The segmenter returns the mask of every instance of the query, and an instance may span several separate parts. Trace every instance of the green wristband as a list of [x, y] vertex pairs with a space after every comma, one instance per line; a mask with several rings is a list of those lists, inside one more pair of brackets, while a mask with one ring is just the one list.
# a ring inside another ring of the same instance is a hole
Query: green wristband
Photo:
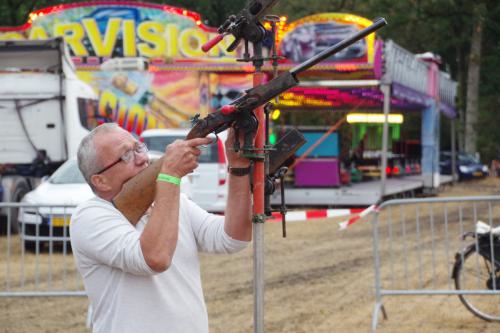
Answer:
[[167, 182], [170, 183], [180, 186], [181, 180], [180, 178], [163, 173], [159, 173], [157, 177], [157, 181]]

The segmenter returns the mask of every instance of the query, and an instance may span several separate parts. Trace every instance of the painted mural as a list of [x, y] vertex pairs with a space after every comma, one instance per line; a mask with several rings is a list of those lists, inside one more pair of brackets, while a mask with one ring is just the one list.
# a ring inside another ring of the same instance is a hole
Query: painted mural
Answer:
[[216, 110], [223, 106], [231, 103], [235, 99], [243, 95], [244, 91], [252, 87], [252, 74], [241, 74], [237, 75], [231, 74], [210, 74], [210, 85], [212, 88], [210, 92], [210, 107], [214, 110]]
[[145, 128], [168, 128], [187, 127], [191, 118], [196, 114], [206, 115], [210, 109], [210, 103], [208, 74], [201, 72], [118, 72], [101, 71], [95, 72], [86, 71], [79, 73], [80, 78], [92, 85], [95, 90], [99, 92], [98, 100], [97, 115], [98, 122], [113, 121], [130, 131], [139, 135]]

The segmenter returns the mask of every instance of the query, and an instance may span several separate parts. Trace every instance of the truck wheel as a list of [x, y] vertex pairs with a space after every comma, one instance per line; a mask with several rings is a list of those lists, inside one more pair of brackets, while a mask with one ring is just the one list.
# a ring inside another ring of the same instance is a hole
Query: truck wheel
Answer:
[[[12, 202], [19, 203], [26, 193], [27, 194], [30, 190], [28, 185], [24, 182], [19, 182], [16, 187], [16, 188], [12, 197]], [[11, 208], [11, 232], [16, 235], [19, 231], [19, 224], [18, 220], [19, 210], [18, 208]]]

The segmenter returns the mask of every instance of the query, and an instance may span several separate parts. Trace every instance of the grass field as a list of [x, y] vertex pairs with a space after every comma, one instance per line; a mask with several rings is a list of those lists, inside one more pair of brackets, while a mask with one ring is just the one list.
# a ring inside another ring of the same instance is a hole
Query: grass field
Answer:
[[[370, 332], [374, 301], [374, 288], [372, 242], [372, 229], [368, 219], [359, 222], [342, 232], [338, 230], [337, 219], [323, 219], [289, 224], [287, 238], [281, 238], [281, 224], [268, 222], [265, 227], [265, 332]], [[211, 332], [252, 332], [253, 319], [252, 268], [252, 250], [250, 246], [243, 252], [230, 256], [201, 255], [202, 271]], [[456, 296], [409, 296], [383, 298], [389, 319], [380, 321], [378, 332], [384, 333], [417, 332], [456, 332], [491, 333], [500, 331], [500, 324], [486, 322], [476, 318], [465, 309]], [[85, 298], [0, 298], [0, 332], [87, 332], [84, 325], [88, 302]], [[498, 179], [489, 178], [484, 180], [464, 183], [443, 189], [439, 196], [452, 196], [500, 194], [500, 183]], [[52, 257], [52, 285], [69, 281], [69, 288], [79, 289], [74, 269], [61, 270], [63, 260], [71, 260], [71, 256], [65, 257], [58, 253]], [[36, 283], [34, 278], [36, 262], [28, 256], [25, 271], [25, 286], [33, 289]], [[0, 288], [5, 291], [5, 237], [0, 242]], [[13, 253], [11, 260], [10, 274], [16, 277], [14, 281], [19, 282], [19, 254]], [[48, 275], [48, 254], [43, 254], [38, 267], [44, 277]], [[423, 265], [430, 260], [423, 250]], [[413, 265], [417, 265], [417, 258], [410, 257]], [[43, 288], [46, 282], [38, 281], [38, 287]], [[402, 274], [400, 266], [394, 274]], [[386, 270], [383, 277], [391, 279]], [[429, 237], [429, 231], [421, 237]], [[409, 227], [408, 233], [416, 232]], [[423, 211], [421, 220], [426, 220]], [[499, 216], [495, 209], [494, 217]], [[445, 265], [438, 266], [445, 270]]]

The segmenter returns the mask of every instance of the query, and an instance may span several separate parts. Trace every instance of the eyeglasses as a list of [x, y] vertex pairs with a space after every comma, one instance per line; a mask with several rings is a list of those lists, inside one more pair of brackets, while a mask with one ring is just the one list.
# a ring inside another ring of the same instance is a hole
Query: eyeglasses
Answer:
[[122, 161], [127, 164], [133, 160], [134, 158], [135, 160], [135, 154], [144, 154], [148, 152], [148, 149], [145, 143], [140, 142], [139, 141], [134, 148], [127, 151], [118, 159], [114, 162], [94, 174], [97, 175], [101, 174], [114, 166]]

